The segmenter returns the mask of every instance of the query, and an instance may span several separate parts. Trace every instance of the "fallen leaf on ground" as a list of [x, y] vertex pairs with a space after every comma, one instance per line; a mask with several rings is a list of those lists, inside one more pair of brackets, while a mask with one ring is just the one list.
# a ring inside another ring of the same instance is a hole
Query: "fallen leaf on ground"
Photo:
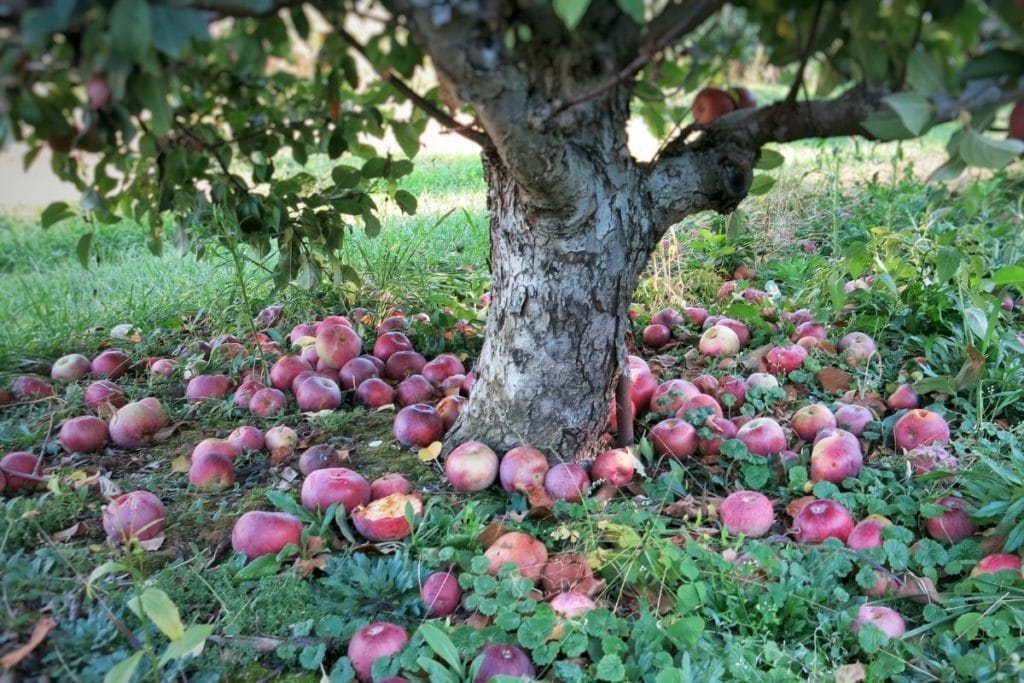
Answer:
[[4, 655], [0, 660], [0, 667], [7, 669], [14, 668], [37, 648], [51, 631], [57, 626], [57, 622], [48, 616], [42, 616], [36, 622], [28, 642], [24, 645]]

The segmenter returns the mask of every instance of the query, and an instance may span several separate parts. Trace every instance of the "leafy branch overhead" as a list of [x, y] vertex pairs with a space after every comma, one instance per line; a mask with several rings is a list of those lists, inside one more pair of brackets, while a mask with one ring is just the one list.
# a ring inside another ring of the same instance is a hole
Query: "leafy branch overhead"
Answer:
[[[998, 169], [1024, 153], [1024, 142], [1002, 134], [1001, 105], [1024, 96], [1024, 10], [1016, 0], [900, 3], [779, 0], [646, 3], [639, 0], [555, 0], [526, 8], [505, 4], [374, 4], [249, 0], [178, 2], [135, 0], [63, 0], [45, 4], [10, 2], [0, 12], [0, 139], [27, 143], [26, 165], [46, 147], [53, 151], [53, 169], [82, 192], [81, 210], [91, 222], [111, 223], [127, 217], [148, 227], [154, 252], [168, 239], [185, 251], [227, 237], [247, 241], [261, 256], [277, 252], [276, 281], [316, 285], [328, 274], [339, 282], [356, 274], [341, 262], [342, 244], [353, 229], [377, 234], [380, 211], [416, 212], [416, 199], [401, 187], [430, 117], [499, 156], [519, 179], [544, 177], [554, 202], [566, 191], [559, 154], [549, 153], [562, 131], [586, 124], [596, 112], [627, 95], [632, 109], [664, 143], [653, 186], [683, 196], [688, 188], [665, 180], [677, 172], [682, 158], [699, 166], [723, 156], [746, 174], [765, 142], [856, 134], [886, 141], [921, 136], [945, 120], [958, 122], [937, 179], [953, 178], [970, 165]], [[690, 105], [701, 86], [724, 83], [727, 63], [753, 59], [756, 51], [793, 78], [785, 100], [725, 116], [707, 127], [692, 123]], [[558, 44], [593, 59], [596, 68], [573, 83], [536, 83], [533, 63]], [[738, 183], [734, 198], [681, 208], [678, 201], [666, 201], [666, 218], [704, 208], [728, 210], [752, 188], [749, 181]], [[44, 226], [74, 214], [68, 206], [54, 204], [44, 214]], [[512, 101], [518, 88], [530, 89], [530, 100]], [[85, 237], [78, 251], [85, 262], [91, 245]], [[540, 154], [548, 169], [533, 166]]]

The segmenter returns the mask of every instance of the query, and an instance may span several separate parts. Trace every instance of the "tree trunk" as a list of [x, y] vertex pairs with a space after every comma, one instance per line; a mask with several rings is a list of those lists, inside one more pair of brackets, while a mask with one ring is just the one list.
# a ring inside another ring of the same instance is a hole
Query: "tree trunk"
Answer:
[[593, 191], [588, 198], [554, 215], [528, 207], [519, 188], [496, 155], [484, 159], [490, 217], [492, 293], [484, 343], [471, 396], [447, 441], [448, 448], [471, 439], [482, 441], [500, 452], [522, 444], [544, 450], [551, 462], [587, 459], [603, 447], [599, 439], [607, 426], [615, 385], [622, 368], [628, 368], [625, 338], [629, 325], [628, 308], [649, 252], [648, 212], [642, 205], [637, 168], [608, 144], [590, 152], [594, 161], [574, 170]]

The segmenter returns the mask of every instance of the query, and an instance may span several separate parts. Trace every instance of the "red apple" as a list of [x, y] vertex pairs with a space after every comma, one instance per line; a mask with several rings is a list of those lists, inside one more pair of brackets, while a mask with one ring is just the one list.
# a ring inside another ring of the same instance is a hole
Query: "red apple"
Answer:
[[534, 680], [536, 671], [527, 653], [515, 645], [501, 644], [492, 644], [484, 647], [477, 658], [482, 662], [472, 683], [486, 683], [496, 676], [507, 676], [519, 679]]
[[[719, 381], [718, 388], [714, 394], [720, 404], [727, 408], [730, 412], [739, 410], [744, 404], [749, 386], [747, 382], [744, 378], [737, 376], [730, 375], [722, 377]], [[728, 395], [732, 399], [725, 399]]]
[[461, 389], [462, 385], [465, 380], [465, 375], [459, 374], [448, 376], [443, 380], [440, 385], [441, 390], [444, 395], [448, 396], [461, 394]]
[[911, 463], [913, 476], [919, 476], [937, 469], [952, 471], [958, 470], [958, 460], [944, 448], [937, 446], [919, 446], [906, 452], [906, 458]]
[[455, 356], [451, 354], [441, 354], [436, 357], [424, 365], [422, 371], [423, 376], [433, 384], [438, 385], [442, 383], [445, 379], [454, 375], [465, 375], [465, 368], [462, 362]]
[[373, 348], [373, 356], [386, 363], [390, 356], [399, 351], [413, 351], [413, 345], [406, 335], [399, 332], [387, 332], [380, 335], [376, 341]]
[[834, 414], [837, 427], [845, 430], [858, 437], [862, 436], [868, 425], [877, 419], [874, 413], [868, 408], [864, 406], [855, 404], [843, 404], [841, 403]]
[[317, 333], [324, 328], [330, 325], [338, 324], [352, 328], [352, 322], [348, 317], [339, 315], [331, 315], [326, 317], [317, 323], [315, 329]]
[[397, 441], [407, 447], [424, 447], [443, 438], [444, 432], [444, 422], [433, 407], [426, 404], [416, 404], [402, 408], [396, 415], [393, 426], [393, 433]]
[[657, 380], [650, 371], [639, 371], [630, 369], [631, 377], [630, 392], [631, 402], [634, 407], [634, 414], [637, 417], [649, 410], [652, 398], [659, 385]]
[[459, 395], [452, 395], [446, 397], [439, 402], [436, 408], [437, 413], [441, 416], [444, 426], [445, 432], [449, 431], [456, 422], [467, 399]]
[[864, 624], [871, 624], [877, 627], [890, 639], [900, 638], [906, 631], [905, 622], [900, 614], [891, 608], [878, 605], [862, 605], [858, 611], [857, 617], [850, 629], [856, 634]]
[[685, 316], [689, 318], [690, 322], [695, 326], [702, 327], [708, 316], [707, 312], [704, 308], [694, 307], [685, 307], [682, 312]]
[[834, 484], [839, 485], [848, 478], [857, 478], [863, 466], [863, 456], [859, 443], [855, 440], [837, 434], [822, 439], [816, 442], [813, 447], [810, 463], [810, 473], [812, 481], [828, 481]]
[[411, 375], [420, 373], [427, 362], [422, 355], [414, 351], [397, 351], [389, 356], [386, 362], [385, 376], [394, 381], [400, 381]]
[[858, 551], [882, 546], [883, 542], [881, 530], [887, 526], [891, 526], [891, 521], [884, 517], [877, 515], [870, 515], [855, 526], [851, 531], [846, 541], [847, 546], [852, 549]]
[[235, 552], [245, 554], [249, 561], [264, 555], [275, 555], [288, 545], [300, 546], [303, 527], [301, 520], [287, 513], [260, 511], [245, 512], [236, 522], [231, 533], [232, 548]]
[[367, 683], [372, 681], [372, 666], [377, 659], [390, 657], [402, 651], [409, 639], [408, 635], [402, 627], [395, 624], [384, 622], [376, 622], [362, 628], [357, 631], [349, 643], [347, 653], [358, 680]]
[[896, 449], [911, 450], [921, 445], [948, 444], [950, 437], [949, 427], [945, 419], [939, 414], [923, 409], [917, 409], [909, 411], [897, 420], [893, 429]]
[[142, 541], [150, 540], [162, 532], [166, 524], [166, 510], [159, 498], [149, 491], [139, 490], [123, 494], [112, 500], [104, 509], [102, 516], [102, 525], [110, 542], [124, 543], [133, 538]]
[[303, 323], [294, 327], [289, 334], [288, 339], [289, 343], [294, 346], [300, 344], [300, 340], [308, 339], [310, 344], [315, 341], [316, 325], [309, 323]]
[[685, 400], [675, 415], [682, 418], [686, 419], [689, 413], [700, 411], [710, 410], [712, 416], [717, 417], [723, 417], [724, 413], [721, 406], [715, 398], [704, 394], [700, 394]]
[[670, 328], [664, 325], [658, 324], [654, 324], [644, 327], [642, 334], [642, 340], [645, 345], [652, 349], [659, 349], [669, 342], [672, 338], [672, 334]]
[[702, 374], [695, 378], [692, 383], [698, 389], [700, 393], [716, 396], [719, 386], [719, 381], [715, 376], [707, 374]]
[[[1009, 133], [1010, 137], [1020, 140], [1024, 140], [1024, 99], [1018, 99], [1011, 111], [1009, 118]], [[1018, 9], [1024, 10], [1024, 0], [1017, 0]]]
[[267, 388], [262, 382], [255, 380], [246, 380], [235, 391], [233, 398], [233, 403], [237, 406], [245, 408], [249, 407], [252, 397], [259, 391]]
[[720, 455], [720, 447], [722, 441], [735, 438], [737, 433], [738, 429], [734, 422], [721, 417], [714, 417], [709, 424], [705, 425], [712, 433], [712, 437], [699, 439], [698, 444], [698, 449], [701, 454], [705, 456], [715, 456]]
[[66, 420], [60, 428], [59, 442], [64, 449], [69, 452], [93, 453], [102, 449], [109, 442], [109, 434], [107, 424], [103, 419], [95, 416], [81, 416]]
[[277, 452], [294, 450], [298, 443], [298, 434], [291, 428], [285, 425], [278, 425], [266, 431], [264, 436], [265, 440], [265, 447], [272, 453]]
[[148, 368], [151, 376], [159, 378], [165, 378], [173, 376], [179, 366], [178, 361], [167, 358], [157, 358], [150, 363]]
[[111, 441], [119, 447], [133, 449], [140, 448], [148, 444], [154, 434], [161, 429], [164, 417], [150, 406], [140, 402], [133, 402], [122, 407], [111, 417], [108, 427]]
[[982, 574], [996, 574], [1003, 571], [1010, 571], [1022, 576], [1022, 561], [1019, 556], [1010, 554], [990, 554], [981, 559], [976, 566], [972, 569], [971, 576], [976, 576]]
[[245, 425], [237, 428], [230, 433], [226, 440], [234, 445], [240, 452], [249, 450], [260, 451], [264, 449], [265, 445], [265, 439], [263, 431], [253, 426]]
[[352, 510], [351, 516], [357, 532], [371, 542], [383, 542], [396, 541], [406, 538], [412, 531], [406, 516], [406, 507], [411, 505], [414, 517], [423, 517], [423, 503], [416, 494], [393, 493], [385, 497], [373, 500]]
[[352, 470], [341, 467], [313, 470], [304, 480], [301, 491], [301, 500], [304, 507], [311, 511], [324, 511], [333, 504], [340, 503], [349, 514], [358, 506], [370, 502], [370, 486], [366, 479]]
[[396, 331], [409, 329], [411, 326], [410, 321], [404, 315], [396, 314], [388, 317], [382, 320], [377, 330], [380, 335]]
[[399, 473], [388, 473], [370, 482], [371, 500], [376, 500], [396, 493], [403, 494], [409, 494], [411, 491], [411, 487], [407, 479]]
[[275, 388], [265, 388], [257, 391], [253, 394], [249, 402], [248, 407], [249, 411], [258, 417], [265, 418], [284, 412], [287, 408], [288, 400], [286, 395], [281, 391]]
[[356, 397], [363, 405], [371, 409], [377, 409], [383, 406], [393, 404], [395, 399], [394, 394], [394, 389], [383, 380], [375, 377], [366, 380], [360, 384], [356, 391]]
[[270, 372], [270, 380], [273, 387], [281, 391], [286, 391], [291, 390], [294, 380], [301, 372], [314, 370], [313, 366], [299, 356], [291, 355], [287, 355], [279, 358], [272, 366]]
[[790, 426], [794, 433], [802, 440], [810, 443], [822, 429], [834, 429], [837, 425], [835, 417], [827, 407], [821, 404], [811, 404], [800, 409], [793, 414], [790, 422]]
[[231, 392], [232, 386], [232, 380], [226, 375], [219, 374], [215, 375], [197, 375], [190, 380], [186, 389], [185, 395], [190, 403], [196, 403], [208, 400], [217, 400], [226, 398]]
[[322, 377], [310, 377], [298, 383], [295, 389], [296, 403], [301, 411], [317, 411], [326, 410], [333, 411], [341, 405], [341, 392], [337, 384], [330, 379]]
[[138, 403], [150, 409], [154, 415], [154, 421], [157, 431], [170, 424], [170, 420], [160, 401], [154, 397], [145, 397], [138, 400]]
[[66, 383], [75, 383], [87, 375], [91, 370], [91, 362], [84, 355], [78, 354], [70, 354], [61, 357], [54, 362], [50, 375], [52, 379]]
[[127, 399], [121, 389], [114, 382], [107, 380], [100, 380], [89, 384], [84, 393], [84, 401], [89, 408], [102, 415], [109, 415], [114, 413], [118, 408], [122, 407], [128, 403]]
[[738, 431], [735, 437], [745, 444], [751, 454], [766, 456], [778, 453], [785, 449], [787, 445], [785, 433], [780, 425], [774, 420], [770, 418], [756, 418], [744, 424]]
[[887, 406], [891, 411], [908, 410], [912, 410], [920, 407], [920, 397], [914, 390], [912, 384], [900, 384], [887, 399]]
[[820, 340], [826, 339], [826, 331], [824, 326], [810, 321], [799, 323], [790, 338], [792, 342], [796, 343], [805, 338]]
[[559, 616], [566, 619], [575, 619], [580, 617], [597, 607], [596, 603], [588, 596], [584, 594], [575, 592], [564, 592], [554, 595], [551, 599], [549, 603], [553, 611]]
[[208, 438], [199, 442], [194, 448], [192, 452], [192, 459], [194, 460], [207, 454], [216, 454], [224, 457], [233, 463], [242, 451], [237, 445], [226, 439]]
[[589, 490], [590, 486], [590, 479], [585, 470], [579, 465], [575, 463], [558, 463], [551, 467], [545, 476], [544, 484], [545, 490], [552, 499], [559, 500], [564, 500], [571, 503], [580, 503]]
[[317, 470], [341, 467], [342, 459], [337, 450], [332, 446], [328, 444], [322, 444], [309, 447], [303, 452], [299, 459], [299, 469], [302, 474], [306, 476]]
[[208, 451], [197, 455], [193, 454], [189, 471], [189, 482], [202, 491], [219, 491], [232, 487], [235, 482], [235, 470], [232, 460], [217, 452]]
[[28, 452], [18, 451], [9, 453], [0, 459], [0, 469], [6, 480], [5, 490], [9, 493], [16, 493], [20, 491], [31, 491], [43, 488], [45, 483], [17, 475], [21, 474], [42, 477], [40, 459]]
[[505, 491], [510, 493], [518, 490], [526, 491], [543, 485], [549, 466], [547, 459], [542, 452], [534, 448], [522, 446], [509, 450], [502, 459], [499, 468], [499, 474], [501, 485]]
[[941, 498], [935, 503], [946, 510], [939, 517], [925, 519], [925, 525], [928, 535], [938, 541], [948, 543], [956, 543], [973, 535], [977, 529], [965, 508], [966, 504], [962, 499], [950, 496]]
[[673, 379], [658, 385], [649, 400], [649, 410], [657, 415], [674, 416], [687, 399], [700, 395], [700, 390], [692, 383], [686, 380], [678, 379]]
[[337, 369], [343, 367], [347, 362], [361, 355], [362, 341], [358, 334], [349, 326], [343, 324], [333, 323], [319, 326], [316, 335], [316, 347], [319, 358], [327, 367]]
[[116, 348], [111, 348], [101, 352], [92, 360], [91, 367], [91, 371], [93, 375], [110, 379], [115, 380], [126, 372], [130, 363], [130, 357], [124, 350]]
[[718, 88], [706, 87], [699, 91], [693, 102], [692, 111], [695, 122], [699, 125], [707, 125], [735, 109], [734, 102], [727, 92]]
[[773, 347], [764, 357], [764, 367], [773, 374], [788, 373], [792, 372], [801, 368], [808, 355], [807, 351], [804, 347], [795, 344], [787, 347]]
[[356, 388], [363, 382], [368, 379], [379, 376], [377, 368], [371, 361], [366, 358], [361, 356], [351, 360], [342, 367], [339, 372], [340, 388], [344, 390], [351, 390]]
[[448, 617], [456, 611], [462, 599], [462, 592], [456, 576], [449, 572], [436, 572], [427, 577], [422, 586], [420, 592], [421, 598], [425, 604], [430, 615], [434, 617]]
[[273, 327], [277, 325], [281, 318], [283, 310], [283, 306], [279, 305], [269, 305], [261, 310], [254, 321], [255, 326], [259, 329], [265, 329]]
[[719, 512], [722, 522], [732, 535], [743, 535], [756, 538], [765, 535], [771, 528], [775, 521], [772, 503], [767, 497], [760, 493], [753, 491], [737, 491], [732, 493], [722, 502]]
[[602, 451], [595, 459], [591, 468], [591, 475], [594, 480], [602, 480], [618, 487], [624, 486], [630, 482], [635, 474], [636, 462], [634, 457], [628, 449], [620, 448]]
[[667, 456], [678, 459], [683, 459], [688, 457], [696, 451], [698, 439], [695, 428], [684, 419], [676, 418], [670, 418], [657, 423], [650, 429], [650, 437], [655, 453], [659, 456]]
[[445, 462], [445, 475], [455, 490], [466, 492], [473, 492], [485, 489], [495, 481], [498, 475], [499, 465], [499, 459], [495, 452], [484, 444], [477, 441], [467, 441], [451, 451]]
[[843, 353], [843, 359], [850, 367], [856, 367], [871, 359], [877, 352], [877, 348], [873, 339], [867, 335], [859, 332], [854, 332], [844, 336], [840, 341], [838, 347], [839, 351]]
[[489, 562], [488, 573], [495, 576], [499, 569], [506, 563], [510, 562], [516, 565], [521, 575], [535, 583], [539, 580], [541, 573], [548, 558], [547, 550], [543, 543], [522, 532], [509, 532], [499, 537], [484, 553]]
[[54, 396], [55, 392], [53, 388], [48, 382], [41, 378], [29, 375], [18, 376], [12, 383], [11, 390], [15, 397], [22, 401], [29, 401]]
[[792, 530], [798, 543], [817, 544], [831, 537], [837, 538], [845, 543], [853, 527], [853, 520], [848, 510], [838, 502], [830, 500], [814, 500], [804, 505], [794, 518]]
[[420, 374], [414, 374], [409, 376], [400, 382], [395, 392], [396, 397], [400, 405], [411, 405], [417, 403], [427, 403], [433, 400], [436, 396], [436, 391], [433, 384], [425, 377]]
[[713, 325], [702, 334], [698, 346], [699, 351], [703, 354], [710, 356], [733, 356], [740, 350], [740, 342], [738, 336], [729, 328], [722, 325]]

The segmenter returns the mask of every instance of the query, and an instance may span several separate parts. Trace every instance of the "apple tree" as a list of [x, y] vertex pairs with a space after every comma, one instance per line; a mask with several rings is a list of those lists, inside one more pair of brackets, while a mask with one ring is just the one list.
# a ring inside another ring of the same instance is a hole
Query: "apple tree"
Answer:
[[[380, 231], [377, 210], [383, 200], [414, 213], [417, 199], [401, 188], [429, 117], [479, 145], [488, 192], [493, 287], [485, 338], [472, 397], [449, 439], [449, 445], [476, 438], [501, 450], [524, 442], [545, 449], [553, 457], [587, 457], [606, 424], [614, 388], [627, 367], [628, 305], [649, 256], [667, 229], [697, 211], [731, 212], [752, 191], [768, 186], [756, 171], [779, 161], [764, 145], [839, 135], [888, 140], [920, 136], [941, 122], [957, 121], [938, 179], [954, 177], [968, 166], [1002, 167], [1022, 154], [1024, 143], [1005, 134], [1004, 114], [1024, 93], [1024, 4], [1019, 0], [521, 0], [310, 0], [13, 0], [0, 9], [0, 138], [28, 143], [27, 164], [48, 144], [55, 172], [82, 190], [81, 213], [89, 221], [112, 222], [128, 216], [147, 228], [155, 252], [167, 240], [186, 250], [215, 225], [239, 235], [261, 253], [277, 252], [276, 279], [315, 286], [328, 276], [338, 282], [357, 276], [341, 258], [341, 246], [351, 230]], [[691, 114], [695, 92], [722, 81], [728, 63], [749, 59], [757, 48], [790, 80], [787, 94], [776, 101], [738, 109], [713, 98], [699, 102], [700, 123]], [[628, 152], [626, 128], [631, 115], [639, 115], [664, 142], [654, 160], [640, 162]], [[367, 141], [391, 133], [405, 157], [381, 156]], [[331, 159], [330, 174], [312, 175], [305, 164], [313, 153]], [[45, 226], [73, 213], [69, 206], [55, 203], [41, 216]], [[88, 255], [88, 235], [78, 249]]]

